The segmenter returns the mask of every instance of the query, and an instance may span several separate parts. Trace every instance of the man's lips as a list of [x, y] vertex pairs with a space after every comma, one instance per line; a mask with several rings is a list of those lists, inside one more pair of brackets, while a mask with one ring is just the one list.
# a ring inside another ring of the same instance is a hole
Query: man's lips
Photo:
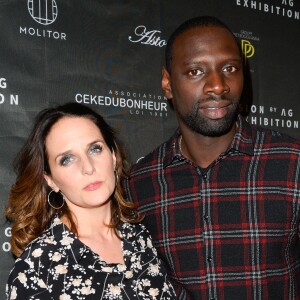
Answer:
[[92, 191], [96, 190], [101, 186], [102, 182], [101, 181], [98, 181], [91, 183], [84, 187], [83, 189], [87, 191]]
[[232, 104], [232, 101], [228, 100], [209, 100], [201, 103], [200, 104], [199, 108], [202, 109], [219, 109], [227, 107]]
[[220, 119], [224, 117], [225, 117], [229, 110], [229, 108], [232, 103], [231, 101], [225, 100], [221, 100], [219, 101], [208, 101], [200, 104], [199, 108], [202, 114], [208, 118], [211, 119]]

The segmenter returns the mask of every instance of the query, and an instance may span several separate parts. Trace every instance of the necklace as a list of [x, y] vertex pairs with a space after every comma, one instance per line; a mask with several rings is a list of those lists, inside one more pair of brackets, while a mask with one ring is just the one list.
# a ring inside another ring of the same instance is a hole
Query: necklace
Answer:
[[179, 139], [179, 149], [181, 154], [183, 155], [181, 146], [182, 142], [182, 134]]

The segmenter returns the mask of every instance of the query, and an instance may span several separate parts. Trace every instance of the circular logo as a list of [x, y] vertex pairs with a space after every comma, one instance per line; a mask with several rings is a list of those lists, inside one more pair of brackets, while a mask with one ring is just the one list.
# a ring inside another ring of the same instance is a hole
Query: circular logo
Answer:
[[40, 24], [44, 25], [48, 25], [52, 23], [56, 20], [58, 13], [58, 9], [55, 0], [42, 0], [44, 1], [36, 0], [28, 0], [28, 10], [31, 16], [34, 20]]

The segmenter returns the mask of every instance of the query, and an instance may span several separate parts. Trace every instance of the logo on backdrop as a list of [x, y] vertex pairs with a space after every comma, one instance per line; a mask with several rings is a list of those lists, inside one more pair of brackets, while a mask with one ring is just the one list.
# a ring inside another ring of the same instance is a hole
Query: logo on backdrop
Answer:
[[250, 124], [263, 126], [267, 127], [271, 127], [276, 130], [285, 129], [299, 129], [299, 119], [297, 119], [297, 115], [292, 108], [272, 106], [268, 107], [263, 105], [252, 105], [249, 107], [247, 106], [241, 107], [241, 111], [245, 111], [250, 114], [247, 118], [247, 120]]
[[94, 95], [79, 93], [75, 94], [75, 102], [80, 103], [100, 106], [121, 108], [122, 109], [126, 109], [130, 115], [148, 116], [155, 117], [168, 117], [168, 105], [167, 100], [164, 96], [153, 93], [148, 93], [136, 92], [121, 90], [110, 90], [104, 95]]
[[58, 9], [55, 0], [45, 0], [41, 2], [40, 0], [28, 0], [28, 10], [32, 18], [37, 22], [42, 25], [47, 25], [51, 24], [56, 20], [58, 13]]
[[245, 64], [246, 64], [247, 59], [251, 58], [254, 54], [255, 53], [255, 49], [253, 45], [249, 42], [251, 41], [245, 40], [241, 40], [241, 46]]
[[128, 37], [129, 41], [133, 43], [138, 43], [153, 46], [163, 47], [167, 44], [166, 40], [162, 39], [159, 35], [161, 34], [161, 31], [157, 30], [147, 30], [146, 26], [142, 25], [140, 25], [135, 28], [134, 32], [134, 36], [130, 36]]
[[[11, 246], [9, 242], [7, 241], [3, 243], [2, 246], [2, 251], [5, 252], [9, 252], [11, 250]], [[5, 237], [9, 237], [10, 239], [11, 235], [11, 227], [8, 227], [4, 229], [4, 233]]]
[[[252, 104], [254, 105], [240, 105], [240, 110], [248, 115], [247, 119], [250, 124], [257, 125], [268, 127], [271, 127], [276, 130], [285, 129], [299, 129], [299, 119], [297, 119], [297, 113], [290, 107], [283, 107], [259, 105]], [[240, 32], [233, 34], [240, 39], [241, 45], [242, 53], [244, 57], [245, 63], [249, 60], [253, 59], [255, 61], [255, 45], [260, 42], [260, 38], [250, 31], [244, 30], [240, 30]], [[250, 72], [255, 72], [255, 63], [248, 66], [251, 67]]]
[[10, 104], [11, 105], [18, 105], [19, 100], [19, 96], [16, 94], [11, 94], [5, 93], [5, 91], [7, 88], [7, 82], [6, 78], [1, 78], [0, 76], [0, 105], [5, 103], [5, 102]]
[[255, 49], [254, 42], [258, 42], [260, 41], [259, 37], [254, 35], [253, 32], [245, 30], [240, 30], [240, 32], [234, 33], [235, 36], [239, 39], [240, 39], [241, 44], [241, 48], [244, 59], [245, 64], [246, 64], [248, 59], [253, 57], [255, 54]]
[[[32, 19], [43, 27], [39, 27], [23, 26], [21, 24], [19, 31], [20, 35], [25, 35], [29, 37], [33, 37], [37, 38], [57, 40], [64, 41], [67, 37], [66, 33], [57, 31], [53, 31], [49, 25], [53, 24], [56, 20], [58, 15], [58, 8], [57, 4], [55, 0], [28, 0], [27, 5], [28, 12]], [[44, 27], [47, 26], [47, 28]]]
[[259, 11], [263, 13], [272, 14], [276, 16], [280, 16], [285, 17], [296, 20], [299, 20], [300, 15], [298, 10], [295, 9], [294, 4], [298, 2], [297, 0], [277, 0], [278, 4], [274, 4], [274, 0], [272, 4], [266, 3], [266, 0], [264, 3], [260, 1], [251, 0], [236, 0], [236, 5], [248, 9]]

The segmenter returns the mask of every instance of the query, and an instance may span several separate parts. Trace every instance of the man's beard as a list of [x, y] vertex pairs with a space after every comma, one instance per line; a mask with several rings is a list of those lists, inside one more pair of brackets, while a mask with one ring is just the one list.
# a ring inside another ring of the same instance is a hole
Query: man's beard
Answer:
[[[233, 99], [231, 105], [230, 110], [227, 115], [223, 118], [214, 120], [208, 118], [200, 114], [199, 111], [200, 110], [199, 106], [202, 100], [196, 101], [190, 113], [186, 115], [181, 114], [178, 110], [178, 114], [181, 120], [192, 130], [204, 136], [211, 137], [218, 137], [228, 133], [231, 129], [237, 118], [238, 114], [238, 108], [239, 100]], [[212, 97], [210, 100], [214, 100]], [[209, 101], [208, 99], [204, 101]]]

